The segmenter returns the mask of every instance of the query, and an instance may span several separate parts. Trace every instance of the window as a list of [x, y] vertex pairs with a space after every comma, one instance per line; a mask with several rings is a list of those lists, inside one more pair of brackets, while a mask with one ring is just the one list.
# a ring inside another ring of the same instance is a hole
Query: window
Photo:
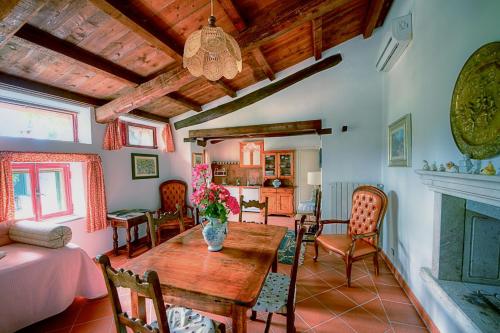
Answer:
[[73, 209], [71, 188], [70, 163], [59, 163], [55, 164], [43, 163], [15, 163], [12, 165], [13, 171], [13, 179], [15, 210], [15, 219], [27, 219], [39, 221], [45, 219], [73, 214]]
[[123, 145], [130, 147], [137, 147], [157, 149], [157, 141], [156, 128], [152, 126], [149, 126], [141, 124], [126, 122], [122, 122], [122, 129]]
[[0, 102], [0, 123], [9, 125], [0, 127], [0, 136], [29, 138], [34, 139], [39, 139], [65, 141], [79, 142], [78, 133], [78, 112], [64, 111], [46, 108]]

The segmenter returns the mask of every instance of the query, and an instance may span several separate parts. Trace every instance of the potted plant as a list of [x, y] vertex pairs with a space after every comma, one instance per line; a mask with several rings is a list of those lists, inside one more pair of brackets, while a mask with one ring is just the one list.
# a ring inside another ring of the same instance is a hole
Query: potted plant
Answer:
[[237, 199], [230, 195], [229, 191], [222, 186], [209, 181], [209, 168], [207, 164], [198, 164], [193, 169], [193, 177], [192, 184], [194, 191], [191, 197], [192, 203], [198, 206], [200, 210], [200, 215], [206, 217], [208, 221], [203, 227], [202, 232], [209, 251], [221, 251], [223, 242], [227, 235], [227, 220], [229, 212], [239, 215], [240, 209]]

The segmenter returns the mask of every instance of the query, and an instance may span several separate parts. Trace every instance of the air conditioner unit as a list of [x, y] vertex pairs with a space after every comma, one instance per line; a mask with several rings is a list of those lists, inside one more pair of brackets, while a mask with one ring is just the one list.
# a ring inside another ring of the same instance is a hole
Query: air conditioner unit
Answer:
[[388, 72], [398, 60], [412, 39], [412, 29], [411, 12], [410, 14], [396, 18], [391, 21], [391, 27], [390, 31], [386, 36], [377, 60], [376, 65], [377, 70]]

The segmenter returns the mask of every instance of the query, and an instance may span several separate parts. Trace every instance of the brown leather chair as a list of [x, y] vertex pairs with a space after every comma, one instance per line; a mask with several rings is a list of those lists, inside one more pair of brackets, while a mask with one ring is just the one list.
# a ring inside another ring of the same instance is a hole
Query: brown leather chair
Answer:
[[[351, 216], [350, 220], [320, 220], [320, 226], [316, 234], [315, 247], [315, 255], [313, 259], [316, 261], [318, 257], [318, 246], [342, 256], [346, 266], [347, 284], [349, 288], [351, 284], [351, 270], [353, 262], [368, 257], [372, 255], [375, 268], [375, 275], [379, 274], [378, 259], [379, 245], [378, 247], [380, 227], [387, 209], [388, 200], [386, 194], [381, 190], [373, 186], [360, 186], [353, 192]], [[322, 235], [323, 228], [325, 224], [333, 224], [335, 223], [348, 224], [347, 234], [343, 235], [333, 234]]]
[[194, 226], [197, 222], [197, 214], [194, 208], [187, 203], [187, 185], [184, 181], [178, 180], [169, 180], [162, 183], [159, 188], [160, 192], [161, 204], [160, 213], [172, 213], [177, 210], [176, 205], [180, 205], [184, 223], [185, 228], [188, 229]]

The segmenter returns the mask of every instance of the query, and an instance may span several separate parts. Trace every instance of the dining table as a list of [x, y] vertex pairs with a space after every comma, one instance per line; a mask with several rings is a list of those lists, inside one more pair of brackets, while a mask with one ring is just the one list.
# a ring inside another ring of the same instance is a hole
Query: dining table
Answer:
[[[277, 271], [277, 254], [279, 246], [287, 231], [286, 227], [252, 223], [228, 222], [227, 235], [221, 251], [215, 252], [208, 251], [202, 232], [203, 225], [198, 225], [157, 246], [145, 253], [129, 261], [123, 268], [130, 270], [137, 274], [142, 274], [148, 270], [156, 271], [159, 277], [164, 303], [186, 307], [205, 312], [232, 318], [232, 333], [247, 333], [247, 312], [255, 305], [265, 281], [268, 271]], [[132, 291], [131, 296], [131, 305], [132, 315], [146, 321], [146, 313], [139, 313], [140, 302], [144, 302], [144, 298]]]

